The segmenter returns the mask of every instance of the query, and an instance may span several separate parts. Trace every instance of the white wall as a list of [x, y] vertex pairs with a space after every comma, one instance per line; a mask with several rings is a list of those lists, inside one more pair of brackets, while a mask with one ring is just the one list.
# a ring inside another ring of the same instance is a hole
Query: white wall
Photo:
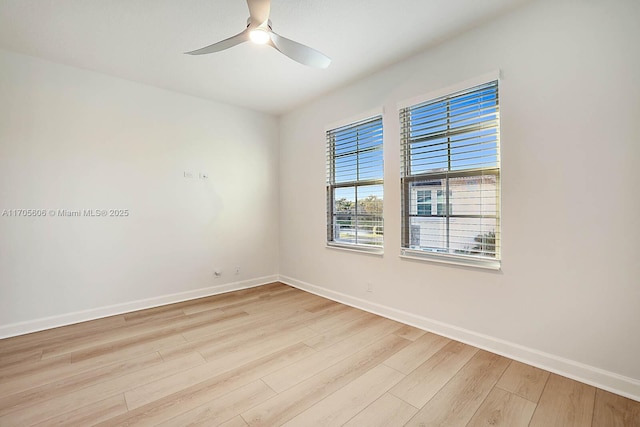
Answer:
[[[282, 117], [280, 160], [280, 272], [285, 282], [376, 311], [629, 395], [640, 399], [640, 222], [640, 48], [640, 3], [636, 1], [560, 1], [538, 1], [464, 35], [354, 83]], [[496, 272], [400, 259], [400, 211], [398, 102], [470, 79], [497, 69], [501, 69], [502, 219], [502, 271]], [[385, 255], [380, 257], [325, 248], [325, 126], [382, 106], [385, 110]], [[365, 282], [373, 282], [374, 293], [365, 293]]]
[[[0, 50], [0, 209], [130, 209], [129, 218], [0, 217], [0, 337], [112, 313], [261, 283], [277, 278], [278, 200], [278, 126], [276, 118], [21, 55]], [[185, 179], [182, 172], [209, 172], [208, 180]], [[214, 268], [223, 268], [223, 276], [214, 280]], [[240, 274], [235, 276], [235, 266], [241, 266]]]

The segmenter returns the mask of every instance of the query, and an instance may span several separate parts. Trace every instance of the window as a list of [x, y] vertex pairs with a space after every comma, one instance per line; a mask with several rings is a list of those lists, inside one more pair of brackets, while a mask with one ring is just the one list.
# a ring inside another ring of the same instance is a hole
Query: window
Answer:
[[[444, 192], [442, 190], [438, 190], [438, 216], [443, 216], [452, 213], [451, 199], [452, 193], [450, 189], [449, 191], [449, 199], [448, 197], [449, 202], [447, 203], [444, 196]], [[444, 207], [444, 206], [446, 202], [449, 206], [449, 210], [447, 212]]]
[[383, 154], [382, 146], [383, 136], [381, 115], [355, 123], [327, 131], [327, 240], [329, 245], [375, 251], [380, 251], [383, 244]]
[[431, 203], [432, 205], [431, 194], [431, 190], [417, 190], [417, 215], [423, 216], [426, 215], [431, 215], [432, 208]]
[[[500, 214], [499, 203], [500, 181], [498, 80], [418, 104], [409, 106], [400, 110], [402, 137], [402, 254], [449, 262], [456, 262], [499, 269], [500, 251]], [[436, 201], [432, 205], [432, 194]]]

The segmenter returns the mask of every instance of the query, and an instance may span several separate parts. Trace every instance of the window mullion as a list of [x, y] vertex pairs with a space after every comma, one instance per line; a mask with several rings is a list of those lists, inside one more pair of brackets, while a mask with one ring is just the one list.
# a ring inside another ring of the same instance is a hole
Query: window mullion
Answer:
[[[360, 131], [359, 127], [356, 131], [356, 182], [359, 182], [360, 178]], [[355, 216], [356, 220], [355, 233], [355, 243], [358, 244], [360, 239], [359, 238], [359, 208], [358, 204], [359, 200], [358, 195], [358, 186], [356, 183], [355, 190]]]
[[447, 172], [447, 176], [445, 180], [445, 199], [444, 197], [445, 204], [446, 230], [446, 247], [447, 251], [450, 251], [450, 221], [448, 209], [449, 194], [449, 174], [451, 171], [451, 138], [450, 133], [451, 127], [451, 120], [450, 99], [447, 103], [447, 157], [448, 163]]

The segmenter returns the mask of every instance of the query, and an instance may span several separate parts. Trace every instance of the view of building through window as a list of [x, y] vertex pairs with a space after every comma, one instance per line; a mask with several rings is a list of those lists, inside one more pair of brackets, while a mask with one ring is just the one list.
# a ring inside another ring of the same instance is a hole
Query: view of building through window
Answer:
[[[437, 251], [441, 248], [449, 248], [449, 251], [458, 254], [474, 254], [494, 257], [495, 247], [497, 180], [493, 174], [479, 177], [464, 177], [446, 180], [418, 181], [411, 184], [410, 226], [411, 247], [429, 249]], [[448, 204], [445, 200], [447, 185], [449, 189]], [[432, 198], [431, 194], [437, 194], [437, 198]]]
[[499, 221], [499, 194], [500, 186], [498, 81], [485, 84], [406, 108], [401, 110], [403, 172], [402, 176], [403, 224], [402, 248], [415, 254], [447, 254], [485, 258], [499, 259], [500, 226]]

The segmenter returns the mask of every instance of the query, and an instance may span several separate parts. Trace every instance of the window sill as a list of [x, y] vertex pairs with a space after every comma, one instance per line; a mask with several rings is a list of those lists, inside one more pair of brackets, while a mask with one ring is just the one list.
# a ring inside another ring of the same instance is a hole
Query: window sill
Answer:
[[403, 259], [416, 260], [420, 261], [441, 263], [469, 267], [491, 270], [497, 271], [501, 269], [501, 260], [477, 259], [471, 259], [464, 257], [457, 256], [449, 254], [438, 254], [406, 249], [402, 249], [399, 257]]
[[380, 256], [383, 256], [384, 252], [384, 249], [379, 247], [368, 247], [364, 246], [348, 245], [332, 243], [327, 243], [326, 246], [327, 249], [332, 249], [350, 252], [354, 252], [364, 254]]

